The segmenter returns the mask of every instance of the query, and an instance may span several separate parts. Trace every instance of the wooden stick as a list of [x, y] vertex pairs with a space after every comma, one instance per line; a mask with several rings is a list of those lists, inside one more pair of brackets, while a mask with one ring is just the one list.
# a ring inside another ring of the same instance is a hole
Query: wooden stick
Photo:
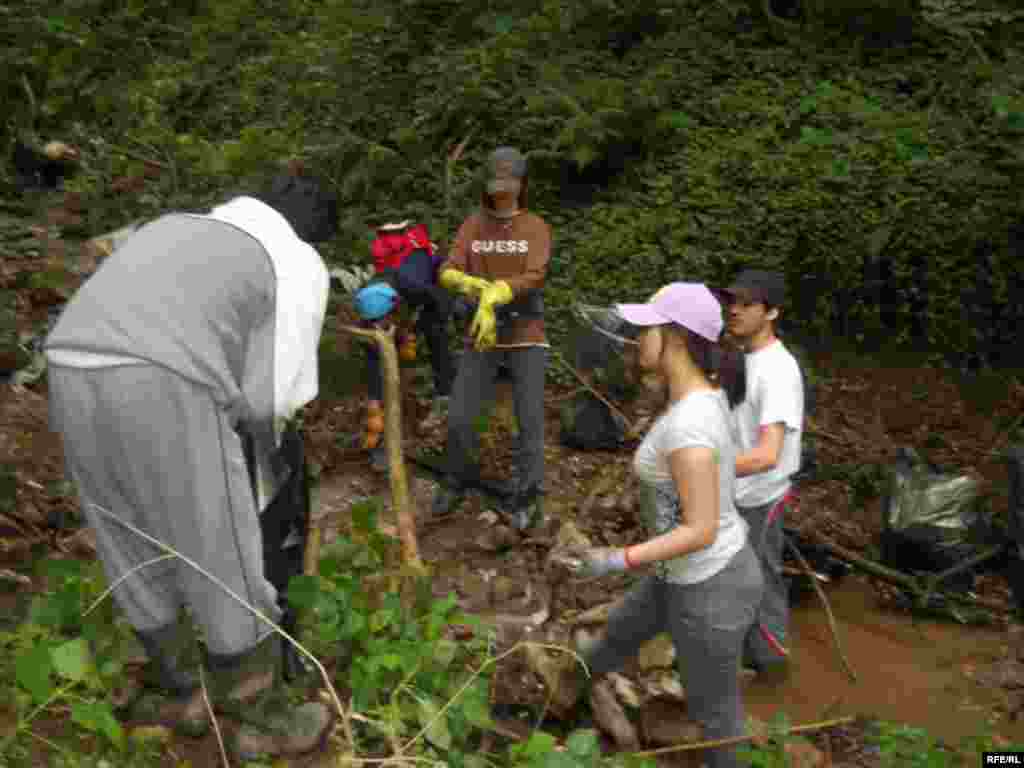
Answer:
[[839, 656], [845, 670], [852, 682], [857, 682], [857, 677], [851, 666], [842, 646], [834, 616], [829, 603], [812, 570], [800, 551], [790, 539], [786, 536], [786, 543], [797, 559], [805, 575], [809, 578], [816, 593], [821, 601], [826, 613], [831, 633]]
[[967, 571], [1003, 553], [1006, 547], [1005, 543], [992, 547], [948, 569], [926, 579], [926, 590], [921, 597], [921, 607], [925, 606], [930, 598], [934, 595], [939, 584], [954, 576]]
[[574, 376], [586, 389], [622, 419], [627, 426], [628, 430], [630, 436], [636, 436], [636, 429], [632, 422], [613, 404], [590, 384], [577, 370], [567, 362], [558, 350], [550, 348], [554, 355]]
[[[818, 543], [841, 559], [869, 574], [883, 580], [906, 588], [919, 596], [923, 591], [920, 581], [914, 577], [870, 561], [843, 547], [831, 541], [822, 534], [815, 533], [819, 539]], [[954, 593], [940, 592], [935, 595], [954, 602], [981, 607], [1002, 613], [1013, 612], [1014, 607], [979, 597], [970, 597]]]
[[400, 377], [400, 370], [397, 350], [394, 341], [395, 331], [392, 325], [386, 330], [368, 330], [346, 325], [339, 325], [340, 331], [375, 342], [379, 348], [384, 380], [386, 442], [390, 468], [390, 482], [393, 507], [396, 513], [403, 562], [418, 568], [422, 568], [415, 531], [416, 516], [412, 506], [402, 454], [402, 435]]
[[[746, 735], [746, 736], [684, 744], [640, 752], [632, 753], [634, 757], [647, 757], [665, 754], [737, 745], [751, 741], [758, 737], [754, 735]], [[835, 727], [855, 722], [855, 717], [847, 716], [839, 718], [791, 727], [781, 734], [787, 736]]]

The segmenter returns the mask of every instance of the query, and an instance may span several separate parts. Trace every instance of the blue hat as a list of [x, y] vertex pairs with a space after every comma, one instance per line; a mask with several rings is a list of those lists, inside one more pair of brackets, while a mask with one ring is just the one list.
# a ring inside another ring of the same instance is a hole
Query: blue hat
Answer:
[[359, 290], [355, 296], [355, 308], [359, 315], [365, 320], [377, 320], [387, 315], [394, 310], [400, 300], [396, 291], [389, 284], [382, 282], [374, 282]]

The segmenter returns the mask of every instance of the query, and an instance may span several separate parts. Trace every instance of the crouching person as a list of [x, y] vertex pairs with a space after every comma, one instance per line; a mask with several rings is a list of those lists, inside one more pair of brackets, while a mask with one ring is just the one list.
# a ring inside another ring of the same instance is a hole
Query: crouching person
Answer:
[[[117, 604], [150, 656], [149, 679], [168, 694], [159, 716], [191, 734], [202, 734], [210, 725], [195, 671], [184, 665], [176, 625], [186, 606], [205, 643], [206, 682], [215, 708], [227, 713], [244, 704], [247, 716], [233, 746], [240, 758], [306, 752], [321, 742], [330, 726], [331, 714], [320, 702], [288, 707], [274, 691], [281, 647], [270, 626], [237, 598], [276, 622], [281, 617], [277, 593], [265, 577], [259, 513], [274, 491], [275, 473], [250, 478], [238, 428], [251, 437], [259, 466], [273, 467], [283, 422], [317, 395], [317, 350], [328, 297], [328, 273], [312, 243], [331, 238], [337, 229], [337, 200], [313, 178], [281, 175], [258, 197], [237, 196], [204, 215], [169, 213], [140, 228], [76, 291], [44, 344], [48, 360], [51, 424], [63, 437], [67, 473], [75, 483], [86, 520], [96, 533], [98, 551]], [[166, 552], [151, 542], [156, 539], [183, 557], [152, 563]]]
[[[747, 527], [734, 506], [735, 456], [730, 406], [742, 400], [745, 383], [740, 355], [718, 345], [723, 324], [720, 304], [703, 284], [675, 283], [662, 288], [647, 304], [621, 304], [616, 308], [626, 322], [640, 329], [638, 363], [643, 370], [657, 375], [667, 390], [668, 402], [635, 453], [633, 467], [640, 484], [642, 521], [651, 538], [623, 549], [599, 548], [576, 550], [571, 561], [578, 575], [595, 577], [651, 564], [653, 570], [612, 610], [605, 635], [580, 652], [592, 676], [598, 677], [621, 667], [658, 633], [671, 633], [691, 716], [702, 725], [705, 739], [726, 739], [743, 735], [745, 722], [738, 670], [746, 635], [754, 620], [764, 587], [758, 561], [747, 541]], [[556, 711], [567, 714], [582, 692], [585, 674], [576, 665], [561, 681], [552, 698]], [[711, 768], [740, 766], [733, 747], [709, 750], [704, 759]]]

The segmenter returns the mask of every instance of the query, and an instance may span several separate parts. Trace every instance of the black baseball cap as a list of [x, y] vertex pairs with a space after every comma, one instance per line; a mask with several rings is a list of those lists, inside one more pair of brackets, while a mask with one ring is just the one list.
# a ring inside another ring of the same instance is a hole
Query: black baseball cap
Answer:
[[766, 270], [745, 270], [739, 273], [730, 286], [720, 291], [728, 298], [737, 295], [760, 302], [772, 307], [777, 307], [783, 305], [786, 299], [786, 284], [784, 276], [780, 273]]

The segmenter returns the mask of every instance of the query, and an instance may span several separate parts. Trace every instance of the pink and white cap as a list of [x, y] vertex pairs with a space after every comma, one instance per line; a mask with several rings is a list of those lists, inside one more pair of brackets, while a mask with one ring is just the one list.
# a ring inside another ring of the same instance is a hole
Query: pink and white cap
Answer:
[[649, 326], [673, 323], [680, 325], [710, 341], [717, 342], [723, 329], [723, 321], [721, 304], [712, 292], [702, 283], [675, 282], [664, 286], [645, 304], [616, 304], [616, 310], [628, 323], [638, 326]]

